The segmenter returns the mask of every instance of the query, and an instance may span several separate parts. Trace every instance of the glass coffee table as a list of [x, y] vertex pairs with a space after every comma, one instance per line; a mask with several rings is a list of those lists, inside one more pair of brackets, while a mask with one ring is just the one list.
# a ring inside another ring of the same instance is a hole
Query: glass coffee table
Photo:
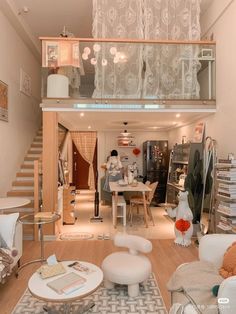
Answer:
[[44, 244], [43, 229], [43, 225], [53, 223], [59, 220], [61, 217], [59, 214], [55, 213], [52, 217], [48, 218], [36, 218], [34, 214], [28, 214], [23, 216], [18, 219], [21, 224], [26, 225], [38, 225], [39, 229], [40, 247], [40, 258], [25, 263], [17, 269], [16, 276], [18, 276], [20, 270], [24, 267], [33, 263], [41, 262], [41, 263], [45, 262], [44, 249]]
[[[73, 312], [73, 307], [71, 306], [73, 302], [78, 300], [93, 293], [99, 287], [103, 280], [103, 273], [101, 269], [97, 266], [91, 263], [85, 262], [84, 261], [78, 262], [83, 266], [84, 266], [90, 270], [89, 272], [82, 272], [74, 269], [67, 265], [73, 265], [75, 261], [65, 261], [61, 262], [66, 269], [66, 273], [48, 278], [43, 280], [38, 272], [34, 273], [29, 280], [28, 284], [28, 288], [31, 294], [36, 298], [43, 301], [53, 303], [62, 303], [62, 307], [59, 311], [53, 306], [48, 307], [46, 304], [43, 308], [46, 313], [61, 313], [72, 314]], [[70, 272], [74, 272], [78, 274], [82, 277], [86, 279], [85, 283], [79, 288], [68, 294], [59, 294], [52, 289], [47, 284], [52, 281], [63, 276]], [[89, 302], [86, 306], [83, 306], [76, 310], [74, 313], [81, 314], [86, 312], [95, 305], [93, 302]]]

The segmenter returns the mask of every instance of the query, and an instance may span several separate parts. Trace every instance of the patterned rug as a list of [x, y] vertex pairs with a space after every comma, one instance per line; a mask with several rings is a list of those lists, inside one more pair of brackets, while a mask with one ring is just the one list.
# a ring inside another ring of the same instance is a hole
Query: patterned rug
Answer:
[[[127, 286], [116, 285], [114, 289], [109, 290], [101, 286], [97, 291], [77, 302], [73, 302], [72, 307], [72, 313], [77, 313], [81, 305], [87, 305], [90, 301], [94, 301], [95, 305], [91, 310], [85, 313], [108, 314], [168, 314], [155, 278], [153, 273], [145, 284], [140, 286], [140, 295], [135, 298], [130, 298], [127, 293]], [[45, 314], [43, 307], [44, 305], [50, 306], [50, 304], [32, 297], [27, 289], [11, 314]], [[54, 304], [55, 312], [53, 313], [63, 313], [62, 306], [61, 304]]]
[[60, 236], [60, 239], [63, 240], [76, 240], [74, 241], [81, 240], [85, 240], [93, 238], [93, 234], [85, 232], [70, 232], [66, 233], [62, 233]]

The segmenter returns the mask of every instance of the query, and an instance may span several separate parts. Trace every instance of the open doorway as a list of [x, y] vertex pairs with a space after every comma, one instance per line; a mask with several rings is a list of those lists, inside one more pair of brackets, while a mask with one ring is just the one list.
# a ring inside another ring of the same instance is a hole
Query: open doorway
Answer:
[[[74, 185], [77, 190], [89, 189], [88, 183], [89, 167], [89, 163], [82, 157], [75, 144], [73, 143], [72, 147], [73, 161], [73, 187]], [[94, 174], [96, 174], [97, 170], [97, 141], [96, 139], [96, 144], [94, 152], [93, 163]], [[95, 182], [96, 181], [96, 177], [94, 177]]]

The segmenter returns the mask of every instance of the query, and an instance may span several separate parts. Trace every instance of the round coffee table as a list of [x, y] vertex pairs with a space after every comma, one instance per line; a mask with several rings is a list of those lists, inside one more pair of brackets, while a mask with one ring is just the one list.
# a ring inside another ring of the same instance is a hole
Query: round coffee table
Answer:
[[[63, 303], [64, 305], [63, 313], [71, 313], [71, 303], [88, 295], [92, 293], [99, 287], [103, 280], [103, 273], [101, 269], [95, 265], [87, 262], [79, 262], [83, 265], [89, 268], [92, 272], [88, 273], [78, 271], [68, 266], [75, 261], [65, 261], [61, 262], [66, 269], [66, 273], [74, 272], [80, 275], [86, 279], [85, 285], [74, 291], [69, 294], [59, 294], [49, 287], [48, 288], [47, 283], [52, 281], [65, 275], [65, 272], [64, 274], [45, 279], [42, 279], [36, 271], [29, 280], [28, 285], [29, 290], [32, 295], [38, 299], [48, 302]], [[84, 308], [79, 309], [76, 313], [82, 313], [88, 311], [88, 307], [92, 307], [92, 303]], [[51, 309], [46, 309], [50, 314]]]

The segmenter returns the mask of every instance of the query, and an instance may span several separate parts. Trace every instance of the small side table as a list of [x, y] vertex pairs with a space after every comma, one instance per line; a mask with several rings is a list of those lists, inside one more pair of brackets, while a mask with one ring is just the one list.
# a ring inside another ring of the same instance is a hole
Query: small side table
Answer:
[[3, 197], [5, 198], [0, 198], [0, 214], [3, 214], [5, 211], [14, 209], [15, 208], [22, 207], [29, 204], [30, 202], [30, 200], [25, 198], [15, 197]]
[[39, 227], [39, 234], [41, 246], [40, 253], [40, 258], [35, 260], [33, 260], [23, 264], [23, 265], [19, 267], [16, 273], [16, 276], [18, 276], [19, 271], [24, 267], [30, 264], [40, 262], [42, 263], [45, 262], [44, 249], [43, 227], [43, 225], [53, 223], [59, 220], [61, 217], [60, 215], [55, 213], [52, 217], [53, 218], [35, 218], [34, 214], [31, 214], [25, 215], [19, 218], [19, 222], [26, 225], [38, 225]]

